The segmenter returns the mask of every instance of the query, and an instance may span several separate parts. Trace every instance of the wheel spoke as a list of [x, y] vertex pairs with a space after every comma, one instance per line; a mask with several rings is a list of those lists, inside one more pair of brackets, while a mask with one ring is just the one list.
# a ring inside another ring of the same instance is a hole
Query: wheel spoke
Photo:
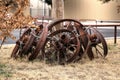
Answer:
[[102, 49], [104, 50], [104, 47], [103, 49], [102, 45], [97, 44], [96, 46], [97, 46]]
[[98, 53], [103, 57], [102, 53], [96, 48], [98, 47], [95, 47], [97, 53]]

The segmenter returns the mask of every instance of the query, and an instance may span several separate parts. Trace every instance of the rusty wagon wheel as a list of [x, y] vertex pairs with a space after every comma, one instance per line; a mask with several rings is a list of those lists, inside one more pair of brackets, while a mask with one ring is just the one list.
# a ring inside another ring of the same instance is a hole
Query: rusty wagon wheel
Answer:
[[[85, 28], [78, 20], [70, 19], [59, 19], [55, 21], [54, 21], [48, 25], [48, 29], [50, 33], [49, 34], [60, 29], [66, 29], [72, 31], [74, 33], [75, 33], [76, 36], [79, 37], [80, 42], [84, 49], [80, 48], [79, 56], [79, 60], [81, 58], [87, 46], [88, 41], [87, 34], [84, 30], [85, 30]], [[90, 56], [89, 57], [90, 59]]]
[[63, 63], [68, 63], [74, 61], [74, 60], [78, 55], [80, 47], [80, 43], [78, 37], [76, 37], [76, 35], [72, 32], [66, 29], [62, 29], [55, 31], [48, 36], [44, 46], [42, 50], [42, 53], [45, 60], [48, 61], [57, 62], [58, 64]]
[[84, 47], [85, 49], [86, 47], [88, 42], [87, 33], [85, 32], [85, 28], [78, 20], [70, 19], [59, 19], [54, 21], [48, 25], [49, 34], [60, 29], [66, 29], [71, 31], [77, 35], [81, 40]]
[[31, 31], [31, 33], [28, 39], [24, 45], [23, 48], [20, 53], [21, 56], [25, 55], [30, 56], [28, 55], [32, 54], [36, 47], [38, 39], [39, 39], [41, 34], [43, 30], [43, 24], [39, 25], [38, 27]]
[[39, 36], [40, 37], [36, 39], [38, 39], [36, 43], [35, 49], [34, 50], [28, 57], [28, 58], [30, 61], [35, 59], [38, 55], [41, 49], [42, 49], [48, 35], [48, 27], [46, 26], [44, 26], [42, 31]]
[[21, 52], [23, 45], [24, 47], [24, 43], [27, 41], [29, 34], [30, 36], [31, 29], [29, 28], [25, 30], [20, 38], [21, 39], [18, 39], [14, 48], [12, 52], [11, 57], [16, 58], [17, 58], [17, 55], [18, 57], [20, 50]]
[[33, 30], [28, 37], [27, 41], [25, 42], [23, 47], [22, 47], [21, 51], [18, 52], [20, 53], [18, 53], [20, 57], [22, 57], [26, 55], [28, 56], [32, 51], [34, 46], [34, 42], [36, 38], [33, 34], [35, 34], [35, 31]]
[[79, 21], [72, 19], [59, 19], [54, 21], [48, 25], [48, 29], [51, 33], [60, 29], [67, 29], [75, 33], [78, 33], [78, 28], [79, 27], [75, 25], [79, 25], [80, 28], [79, 29], [82, 29], [83, 27], [83, 26]]
[[[89, 49], [92, 49], [92, 51], [94, 55], [94, 57], [99, 57], [100, 56], [104, 58], [106, 57], [108, 53], [108, 49], [107, 44], [103, 36], [99, 31], [94, 28], [89, 28], [85, 30], [87, 31], [90, 42]], [[89, 50], [88, 51], [89, 53]]]

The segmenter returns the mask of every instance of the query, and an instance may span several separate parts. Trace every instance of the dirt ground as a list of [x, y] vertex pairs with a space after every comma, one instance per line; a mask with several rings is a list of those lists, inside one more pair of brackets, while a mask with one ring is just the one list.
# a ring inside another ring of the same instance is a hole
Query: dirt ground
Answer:
[[13, 49], [14, 45], [4, 45], [0, 51], [0, 80], [120, 80], [120, 44], [120, 40], [118, 41], [119, 43], [115, 44], [113, 44], [113, 39], [112, 41], [108, 40], [107, 40], [109, 51], [108, 55], [107, 55], [106, 59], [98, 58], [95, 59], [91, 61], [88, 59], [83, 59], [77, 63], [73, 63], [66, 65], [52, 65], [46, 64], [43, 62], [38, 61], [40, 60], [36, 60], [32, 62], [31, 62], [24, 60], [15, 60], [10, 58], [11, 52]]

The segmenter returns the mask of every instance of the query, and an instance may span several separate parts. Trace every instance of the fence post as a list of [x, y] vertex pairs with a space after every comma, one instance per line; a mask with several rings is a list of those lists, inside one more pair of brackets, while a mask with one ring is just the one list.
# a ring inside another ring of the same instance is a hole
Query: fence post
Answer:
[[114, 26], [114, 44], [116, 44], [117, 40], [117, 26]]

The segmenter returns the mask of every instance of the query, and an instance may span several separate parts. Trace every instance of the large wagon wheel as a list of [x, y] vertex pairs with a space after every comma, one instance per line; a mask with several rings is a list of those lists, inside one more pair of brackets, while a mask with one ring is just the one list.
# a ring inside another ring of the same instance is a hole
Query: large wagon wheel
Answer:
[[80, 38], [84, 47], [85, 48], [86, 48], [88, 41], [87, 37], [87, 33], [83, 30], [85, 30], [85, 28], [78, 20], [70, 19], [59, 19], [55, 21], [54, 21], [48, 25], [48, 29], [50, 33], [51, 33], [60, 29], [66, 29], [71, 31], [75, 33], [77, 36], [78, 37]]
[[[60, 19], [55, 21], [54, 21], [50, 24], [48, 25], [48, 29], [50, 33], [51, 33], [60, 29], [65, 29], [69, 30], [73, 32], [77, 35], [77, 38], [78, 36], [82, 47], [80, 47], [79, 58], [78, 60], [81, 59], [82, 55], [84, 54], [88, 44], [88, 41], [87, 32], [85, 32], [85, 28], [78, 20], [70, 19]], [[88, 55], [88, 53], [87, 51], [88, 56], [90, 59], [90, 60], [94, 59], [92, 57], [93, 54], [91, 50]]]
[[46, 40], [46, 38], [48, 35], [48, 28], [45, 26], [44, 26], [42, 31], [39, 36], [39, 40], [36, 42], [36, 45], [34, 51], [29, 55], [28, 59], [30, 60], [34, 60], [38, 55], [40, 51], [43, 47], [44, 44]]
[[88, 51], [88, 53], [91, 48], [92, 50], [92, 51], [94, 54], [94, 56], [99, 57], [100, 56], [104, 58], [106, 57], [108, 53], [108, 49], [107, 44], [103, 36], [99, 31], [94, 28], [89, 28], [85, 30], [87, 31], [90, 42]]
[[66, 29], [70, 30], [74, 32], [77, 32], [77, 28], [76, 25], [80, 25], [79, 26], [82, 30], [83, 26], [79, 21], [72, 19], [59, 19], [54, 21], [48, 25], [48, 29], [51, 33], [60, 29]]
[[72, 32], [66, 29], [62, 29], [55, 31], [48, 36], [42, 51], [45, 61], [47, 59], [49, 61], [60, 63], [68, 63], [74, 61], [74, 60], [78, 55], [80, 48], [80, 43], [78, 37], [76, 37], [76, 35]]
[[23, 48], [24, 44], [27, 40], [29, 35], [30, 35], [31, 29], [29, 28], [25, 30], [20, 38], [21, 39], [18, 39], [14, 48], [12, 52], [11, 57], [16, 58], [18, 56], [19, 52], [23, 51], [22, 50], [22, 46]]

